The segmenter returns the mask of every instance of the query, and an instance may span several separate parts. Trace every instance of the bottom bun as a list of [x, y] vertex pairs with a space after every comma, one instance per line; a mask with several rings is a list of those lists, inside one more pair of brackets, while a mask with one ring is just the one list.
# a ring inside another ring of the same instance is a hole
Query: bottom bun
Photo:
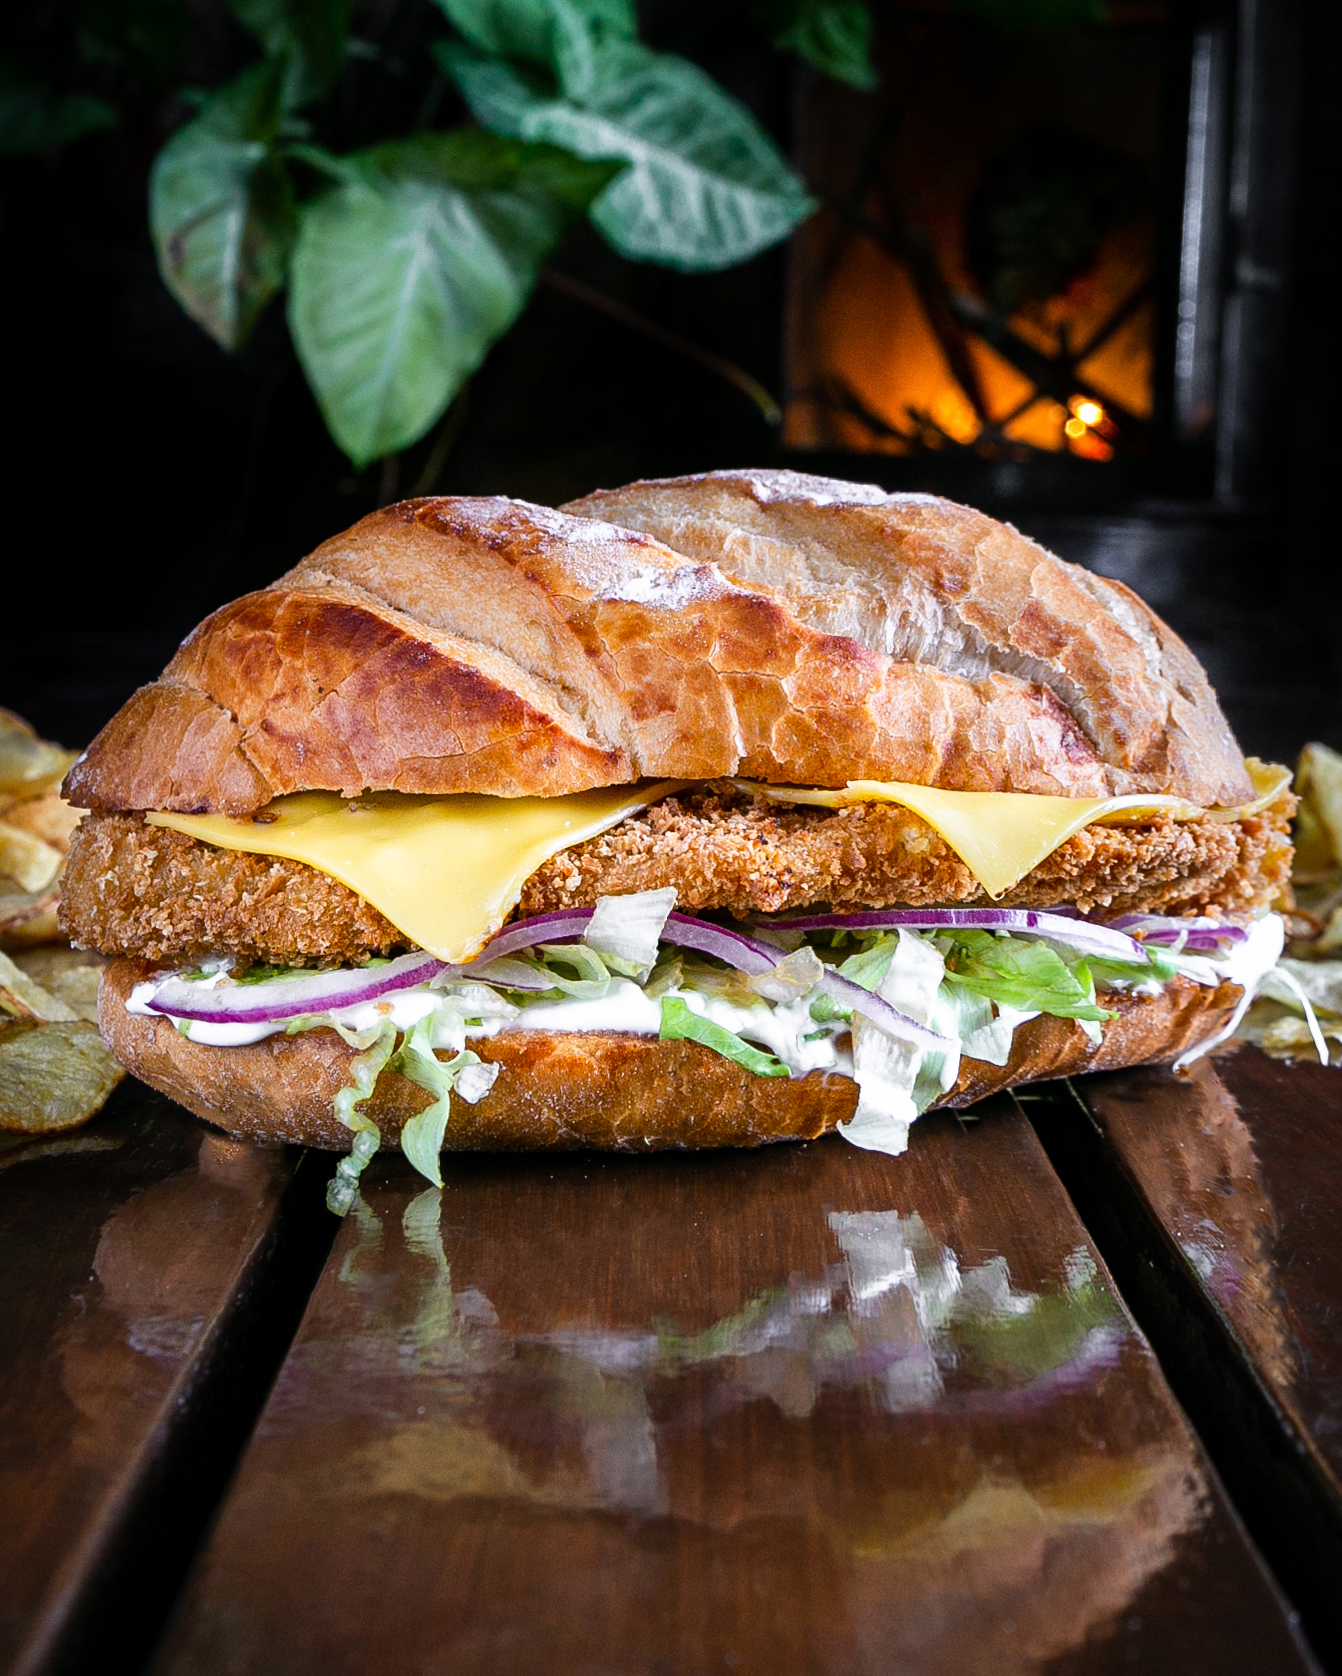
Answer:
[[[470, 1043], [480, 1057], [501, 1067], [492, 1090], [474, 1106], [453, 1099], [445, 1150], [613, 1149], [646, 1151], [670, 1148], [753, 1147], [778, 1141], [816, 1138], [854, 1116], [858, 1087], [848, 1076], [818, 1071], [796, 1080], [755, 1076], [697, 1043], [608, 1032], [558, 1033], [514, 1030]], [[348, 1150], [351, 1133], [334, 1118], [334, 1097], [349, 1081], [352, 1051], [332, 1029], [318, 1029], [240, 1047], [209, 1047], [186, 1040], [168, 1020], [126, 1012], [130, 991], [151, 969], [125, 958], [106, 967], [99, 995], [99, 1025], [110, 1052], [135, 1076], [232, 1136]], [[1177, 978], [1155, 997], [1107, 996], [1119, 1016], [1104, 1026], [1102, 1043], [1094, 1045], [1075, 1022], [1042, 1015], [1017, 1029], [1007, 1066], [964, 1059], [956, 1085], [940, 1105], [961, 1107], [1014, 1084], [1173, 1058], [1222, 1026], [1242, 991], [1229, 983], [1214, 989]], [[378, 1125], [385, 1146], [396, 1146], [405, 1121], [430, 1105], [431, 1095], [396, 1072], [384, 1071], [363, 1109]]]

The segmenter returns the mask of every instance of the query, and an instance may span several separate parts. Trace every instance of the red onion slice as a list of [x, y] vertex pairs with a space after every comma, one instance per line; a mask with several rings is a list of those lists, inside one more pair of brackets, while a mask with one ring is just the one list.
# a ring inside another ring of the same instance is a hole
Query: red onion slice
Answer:
[[985, 929], [1040, 936], [1103, 958], [1141, 962], [1144, 958], [1139, 944], [1127, 933], [1063, 914], [1024, 909], [985, 909], [900, 910], [791, 916], [770, 921], [775, 928], [793, 931], [849, 930], [870, 931], [899, 929], [926, 930]]
[[[780, 952], [746, 935], [673, 911], [668, 917], [659, 940], [712, 955], [748, 975], [758, 975], [771, 969], [780, 957]], [[559, 911], [518, 921], [499, 933], [485, 948], [474, 963], [445, 968], [454, 977], [474, 976], [487, 963], [543, 943], [551, 943], [582, 936], [595, 910], [588, 908]]]
[[842, 1005], [870, 1020], [887, 1034], [926, 1049], [945, 1050], [954, 1046], [954, 1042], [899, 1011], [877, 994], [830, 969], [816, 986]]
[[161, 985], [147, 1005], [152, 1011], [192, 1021], [223, 1024], [265, 1023], [357, 1005], [421, 983], [444, 969], [443, 962], [420, 950], [397, 958], [381, 968], [317, 972], [301, 978], [278, 979], [255, 985], [231, 984], [207, 988], [201, 983], [171, 977]]
[[662, 932], [663, 941], [711, 955], [749, 976], [760, 975], [772, 969], [780, 960], [782, 952], [742, 933], [731, 931], [699, 919], [675, 912], [669, 915]]
[[1141, 942], [1157, 945], [1172, 944], [1185, 936], [1184, 950], [1194, 953], [1217, 953], [1226, 946], [1245, 942], [1248, 934], [1243, 928], [1202, 917], [1186, 918], [1135, 913], [1121, 916], [1107, 923], [1114, 929], [1128, 933]]
[[455, 977], [473, 974], [486, 962], [524, 951], [538, 944], [581, 937], [592, 917], [594, 908], [555, 911], [517, 921], [500, 931], [482, 950], [475, 961], [449, 968]]

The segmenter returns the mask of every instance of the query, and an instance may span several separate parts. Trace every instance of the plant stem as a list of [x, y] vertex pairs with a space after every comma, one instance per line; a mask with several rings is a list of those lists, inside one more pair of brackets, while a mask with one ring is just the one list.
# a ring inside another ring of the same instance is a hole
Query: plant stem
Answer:
[[640, 332], [666, 347], [696, 362], [732, 384], [755, 404], [767, 424], [778, 427], [782, 421], [782, 411], [775, 397], [755, 378], [739, 366], [669, 331], [618, 301], [576, 279], [547, 268], [540, 276], [545, 283], [568, 296], [603, 312], [632, 329]]

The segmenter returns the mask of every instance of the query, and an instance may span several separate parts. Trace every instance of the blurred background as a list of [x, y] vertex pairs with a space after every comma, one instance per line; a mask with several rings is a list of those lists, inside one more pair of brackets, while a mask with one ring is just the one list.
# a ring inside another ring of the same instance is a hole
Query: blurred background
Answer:
[[412, 493], [509, 494], [549, 504], [635, 478], [746, 465], [781, 466], [949, 495], [1008, 519], [1055, 551], [1132, 585], [1186, 637], [1206, 664], [1246, 749], [1288, 761], [1307, 737], [1342, 745], [1339, 553], [1333, 527], [1335, 409], [1342, 400], [1336, 273], [1342, 186], [1342, 9], [1326, 0], [871, 0], [648, 0], [636, 17], [620, 0], [33, 0], [0, 22], [0, 271], [7, 335], [6, 548], [0, 700], [61, 741], [80, 746], [210, 608], [261, 584], [376, 506]]

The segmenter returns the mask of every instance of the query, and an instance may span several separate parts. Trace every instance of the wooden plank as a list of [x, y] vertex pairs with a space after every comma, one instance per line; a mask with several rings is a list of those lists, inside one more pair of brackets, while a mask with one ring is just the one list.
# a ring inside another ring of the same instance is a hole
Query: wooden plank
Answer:
[[[1313, 1063], [1284, 1064], [1246, 1047], [1197, 1065], [1186, 1079], [1154, 1066], [1085, 1080], [1075, 1086], [1094, 1122], [1074, 1111], [1045, 1121], [1041, 1128], [1083, 1212], [1146, 1321], [1172, 1379], [1270, 1562], [1298, 1605], [1320, 1654], [1342, 1665], [1342, 1271], [1342, 1074]], [[1100, 1146], [1085, 1154], [1088, 1128]]]
[[1007, 1100], [977, 1126], [926, 1118], [902, 1160], [856, 1151], [837, 1139], [754, 1154], [452, 1159], [442, 1199], [394, 1159], [368, 1170], [366, 1209], [348, 1219], [155, 1667], [157, 1676], [344, 1676], [392, 1667], [402, 1676], [592, 1672], [930, 1673], [1279, 1672], [1313, 1668], [1020, 1110]]
[[21, 1141], [7, 1136], [0, 1157], [0, 1488], [0, 1668], [17, 1676], [65, 1669], [122, 1668], [120, 1654], [147, 1653], [160, 1622], [138, 1624], [135, 1613], [189, 1556], [162, 1552], [162, 1538], [187, 1533], [195, 1483], [211, 1469], [211, 1443], [172, 1470], [174, 1444], [190, 1435], [209, 1391], [211, 1367], [238, 1310], [245, 1307], [274, 1245], [281, 1194], [295, 1171], [296, 1155], [237, 1144], [215, 1134], [137, 1084], [125, 1084], [95, 1123], [74, 1134]]

